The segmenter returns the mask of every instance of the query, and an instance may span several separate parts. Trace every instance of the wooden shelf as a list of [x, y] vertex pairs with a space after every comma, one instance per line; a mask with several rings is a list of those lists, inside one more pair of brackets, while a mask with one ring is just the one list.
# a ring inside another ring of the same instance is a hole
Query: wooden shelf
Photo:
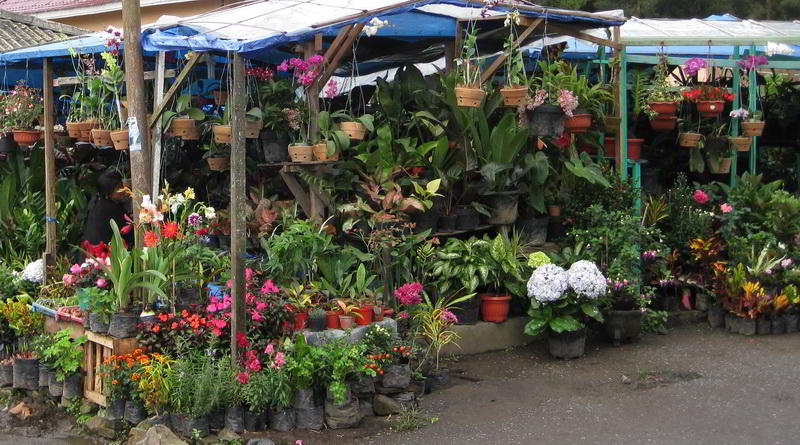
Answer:
[[301, 167], [309, 166], [332, 165], [341, 161], [327, 160], [325, 161], [318, 161], [296, 162], [289, 162], [269, 163], [265, 163], [257, 164], [258, 167], [290, 167], [294, 166]]
[[481, 225], [471, 229], [467, 229], [447, 231], [442, 231], [430, 234], [431, 237], [440, 237], [453, 236], [483, 231], [497, 226], [490, 224], [486, 225]]

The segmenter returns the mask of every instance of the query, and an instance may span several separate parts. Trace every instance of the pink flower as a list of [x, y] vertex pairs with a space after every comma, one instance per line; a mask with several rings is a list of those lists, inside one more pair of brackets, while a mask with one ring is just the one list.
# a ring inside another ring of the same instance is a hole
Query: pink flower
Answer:
[[75, 284], [76, 282], [76, 278], [74, 275], [68, 274], [64, 274], [62, 278], [62, 279], [66, 286], [71, 286]]
[[407, 306], [421, 303], [422, 299], [420, 295], [423, 289], [421, 283], [417, 282], [410, 283], [406, 283], [395, 290], [395, 297], [399, 303]]
[[285, 59], [281, 64], [277, 66], [277, 70], [280, 71], [284, 72], [288, 71], [289, 68], [287, 59], [286, 61]]
[[285, 357], [283, 352], [279, 352], [275, 354], [275, 358], [273, 362], [270, 366], [273, 369], [278, 369], [284, 365], [285, 363]]
[[264, 351], [265, 354], [272, 355], [274, 352], [274, 348], [272, 344], [268, 344]]
[[268, 281], [265, 281], [260, 290], [263, 295], [273, 294], [277, 294], [280, 290], [271, 280], [266, 280]]
[[313, 55], [308, 59], [308, 63], [312, 65], [318, 65], [324, 61], [324, 57], [321, 55]]
[[573, 112], [578, 106], [578, 98], [573, 92], [569, 90], [561, 89], [558, 94], [558, 102], [563, 111], [567, 117], [573, 117]]
[[693, 195], [693, 199], [699, 204], [706, 204], [709, 200], [709, 195], [702, 190], [698, 189], [694, 191]]
[[96, 281], [96, 287], [103, 289], [107, 287], [108, 283], [106, 279], [104, 278], [98, 278]]
[[297, 441], [296, 439], [295, 445], [303, 445], [303, 441], [298, 439]]
[[70, 269], [70, 273], [71, 273], [74, 275], [76, 275], [81, 273], [81, 266], [77, 264], [73, 264]]
[[727, 203], [724, 203], [720, 205], [720, 209], [722, 212], [723, 213], [728, 213], [732, 211], [733, 209], [731, 205]]
[[220, 320], [216, 319], [214, 320], [210, 320], [210, 324], [214, 327], [218, 329], [223, 329], [227, 326], [227, 322], [224, 320]]
[[247, 368], [252, 371], [257, 372], [261, 370], [261, 366], [260, 361], [256, 358], [252, 359], [249, 363], [248, 361]]
[[236, 342], [239, 347], [243, 348], [249, 346], [249, 341], [244, 333], [239, 332], [236, 336]]
[[258, 311], [260, 312], [266, 309], [268, 305], [265, 302], [261, 301], [256, 301], [255, 305], [256, 307], [256, 311]]
[[334, 79], [330, 79], [324, 91], [324, 94], [326, 98], [331, 99], [337, 96], [338, 94], [338, 88], [337, 81]]
[[397, 316], [398, 319], [406, 319], [410, 317], [410, 315], [408, 312], [404, 311], [405, 312], [400, 312]]
[[252, 319], [257, 322], [263, 320], [263, 318], [260, 313], [259, 313], [255, 310], [252, 309], [250, 310]]
[[249, 374], [246, 372], [241, 372], [237, 374], [237, 380], [242, 384], [247, 384], [249, 381]]
[[253, 277], [253, 270], [250, 268], [246, 268], [244, 272], [245, 280], [247, 282], [251, 281]]
[[455, 314], [454, 314], [450, 311], [446, 309], [444, 309], [440, 314], [440, 320], [448, 324], [452, 323], [456, 323], [458, 320]]

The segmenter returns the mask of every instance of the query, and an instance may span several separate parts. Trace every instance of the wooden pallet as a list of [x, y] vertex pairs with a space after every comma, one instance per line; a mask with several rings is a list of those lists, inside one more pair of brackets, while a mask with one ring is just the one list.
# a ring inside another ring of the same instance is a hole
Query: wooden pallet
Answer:
[[84, 386], [84, 397], [89, 400], [102, 406], [106, 407], [106, 399], [103, 389], [103, 380], [97, 371], [97, 367], [102, 364], [105, 359], [113, 355], [117, 355], [126, 354], [134, 351], [138, 346], [136, 338], [132, 338], [118, 339], [110, 336], [98, 334], [87, 330], [86, 333], [88, 340], [84, 345], [85, 355], [85, 360], [84, 369], [85, 373]]

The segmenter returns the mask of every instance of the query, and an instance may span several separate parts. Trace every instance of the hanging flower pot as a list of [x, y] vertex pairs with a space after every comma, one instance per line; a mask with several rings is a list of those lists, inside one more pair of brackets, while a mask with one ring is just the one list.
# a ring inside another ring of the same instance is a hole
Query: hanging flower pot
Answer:
[[680, 147], [692, 148], [697, 146], [699, 142], [703, 139], [703, 135], [699, 133], [687, 132], [681, 132], [678, 139]]
[[32, 145], [41, 139], [42, 132], [37, 130], [13, 130], [13, 138], [19, 145], [28, 146]]
[[193, 128], [189, 128], [182, 130], [182, 134], [179, 136], [184, 140], [191, 141], [200, 140], [200, 129], [196, 127], [191, 127]]
[[209, 166], [210, 170], [215, 171], [219, 171], [219, 172], [228, 170], [230, 167], [230, 157], [208, 157], [206, 159]]
[[511, 296], [490, 294], [480, 294], [481, 302], [481, 315], [483, 321], [499, 323], [506, 321], [508, 317]]
[[592, 115], [587, 113], [583, 113], [579, 114], [575, 114], [571, 117], [564, 117], [564, 131], [571, 133], [584, 133], [591, 127], [592, 123]]
[[742, 122], [741, 121], [742, 133], [743, 136], [752, 137], [757, 137], [762, 135], [765, 125], [765, 121], [746, 121]]
[[[640, 160], [641, 146], [645, 139], [633, 138], [628, 138], [628, 159], [633, 160]], [[611, 137], [606, 137], [604, 143], [604, 149], [607, 156], [616, 159], [615, 140], [617, 138]]]
[[[196, 127], [196, 120], [189, 118], [174, 118], [172, 121], [168, 130], [168, 134], [172, 136], [188, 139], [187, 136], [190, 137], [197, 135], [199, 140], [199, 133]], [[189, 140], [195, 140], [194, 138]]]
[[212, 92], [214, 99], [214, 101], [217, 106], [224, 105], [226, 104], [228, 95], [228, 92], [219, 90], [215, 90]]
[[730, 172], [732, 162], [732, 158], [720, 158], [716, 166], [714, 166], [710, 160], [708, 162], [709, 172], [713, 174], [726, 174]]
[[323, 142], [324, 143], [315, 144], [312, 148], [313, 156], [313, 160], [318, 161], [335, 161], [339, 159], [339, 153], [337, 152], [330, 156], [328, 156], [327, 151], [327, 143]]
[[111, 132], [110, 133], [110, 137], [112, 141], [114, 148], [120, 151], [129, 149], [129, 138], [128, 140], [129, 132], [127, 129]]
[[245, 138], [252, 139], [256, 139], [259, 137], [261, 129], [263, 128], [263, 122], [260, 118], [254, 121], [246, 119], [245, 124]]
[[110, 135], [111, 131], [102, 129], [92, 129], [91, 132], [92, 138], [95, 144], [96, 145], [105, 147], [112, 146], [113, 142]]
[[80, 132], [80, 136], [78, 140], [85, 142], [91, 141], [91, 130], [95, 128], [99, 128], [100, 123], [93, 119], [89, 120], [78, 123], [78, 127]]
[[548, 211], [548, 215], [551, 217], [560, 217], [562, 212], [562, 207], [559, 205], [548, 205], [547, 207]]
[[749, 152], [752, 139], [749, 137], [729, 137], [728, 139], [730, 146], [739, 152]]
[[506, 106], [516, 107], [522, 105], [526, 102], [528, 89], [524, 86], [514, 85], [515, 86], [501, 88], [500, 92], [504, 100], [505, 107]]
[[359, 141], [363, 140], [366, 134], [366, 127], [359, 122], [351, 121], [341, 122], [339, 125], [341, 130], [346, 133], [351, 140]]
[[478, 87], [463, 85], [458, 85], [454, 90], [458, 106], [469, 107], [479, 107], [483, 99], [486, 95], [485, 91]]
[[212, 128], [215, 143], [226, 144], [231, 144], [231, 134], [232, 130], [230, 125], [213, 125]]
[[660, 115], [664, 115], [669, 116], [677, 114], [678, 102], [670, 101], [671, 102], [663, 101], [656, 101], [647, 103], [652, 110]]
[[725, 103], [723, 100], [698, 100], [696, 103], [697, 109], [701, 116], [706, 117], [715, 117], [721, 114], [724, 109]]
[[548, 136], [556, 137], [562, 135], [564, 131], [564, 114], [560, 106], [554, 105], [542, 105], [531, 111], [527, 111], [528, 115], [528, 123], [531, 133], [539, 137]]
[[661, 132], [666, 132], [671, 131], [675, 129], [677, 124], [677, 117], [675, 116], [658, 115], [650, 120], [651, 127], [654, 131]]
[[292, 162], [309, 162], [313, 160], [313, 150], [312, 146], [308, 145], [300, 144], [293, 144], [288, 146], [288, 150], [289, 156]]
[[77, 139], [81, 137], [80, 127], [80, 123], [76, 122], [67, 122], [66, 126], [69, 137]]

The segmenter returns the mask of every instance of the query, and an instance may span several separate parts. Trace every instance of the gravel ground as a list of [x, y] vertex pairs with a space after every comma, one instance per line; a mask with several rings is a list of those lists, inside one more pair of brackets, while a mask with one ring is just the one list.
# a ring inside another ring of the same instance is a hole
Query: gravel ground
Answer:
[[[616, 348], [604, 343], [589, 342], [585, 358], [566, 362], [551, 360], [542, 342], [524, 348], [460, 358], [448, 364], [453, 372], [451, 387], [425, 397], [421, 404], [425, 426], [412, 432], [394, 433], [385, 428], [383, 422], [370, 421], [360, 430], [295, 433], [306, 445], [329, 444], [391, 445], [410, 444], [667, 444], [800, 444], [800, 424], [796, 420], [800, 407], [800, 334], [758, 337], [743, 337], [697, 324], [674, 329], [666, 336], [646, 335], [637, 343]], [[85, 442], [77, 440], [41, 439], [35, 440], [7, 435], [0, 431], [0, 444], [78, 445]], [[275, 437], [279, 443], [288, 443], [286, 437]]]

